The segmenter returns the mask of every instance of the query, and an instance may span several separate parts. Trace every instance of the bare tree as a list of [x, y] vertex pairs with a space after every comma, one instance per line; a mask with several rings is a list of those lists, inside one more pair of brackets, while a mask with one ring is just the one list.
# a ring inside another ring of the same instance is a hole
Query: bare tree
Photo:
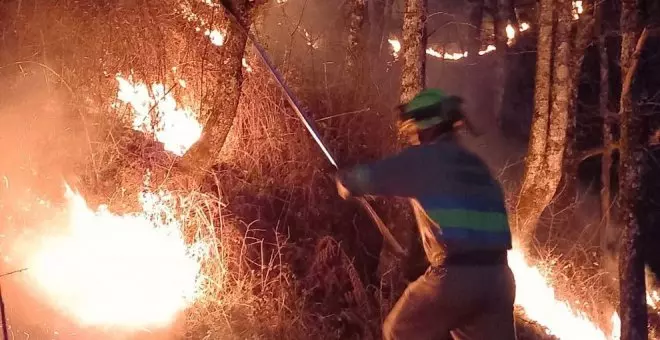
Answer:
[[427, 12], [427, 0], [406, 0], [403, 27], [402, 57], [403, 61], [401, 83], [401, 90], [400, 101], [403, 103], [410, 100], [425, 87], [425, 71], [426, 57], [425, 53], [427, 42], [427, 38], [425, 24]]
[[392, 10], [393, 0], [374, 0], [368, 2], [371, 6], [369, 9], [370, 37], [369, 48], [372, 53], [379, 56], [383, 48], [383, 45], [386, 40], [386, 27]]
[[[227, 136], [236, 116], [236, 112], [240, 99], [243, 74], [242, 59], [246, 48], [247, 36], [244, 29], [250, 27], [254, 12], [258, 6], [262, 5], [262, 1], [234, 0], [222, 0], [223, 9], [229, 12], [224, 14], [229, 23], [226, 27], [224, 43], [211, 58], [214, 62], [219, 80], [216, 84], [216, 88], [210, 99], [209, 117], [206, 122], [203, 133], [200, 139], [184, 156], [181, 162], [182, 167], [194, 174], [202, 176], [214, 165], [218, 154], [225, 142]], [[229, 19], [229, 15], [233, 15], [237, 19], [238, 24]]]
[[577, 149], [576, 136], [578, 132], [577, 122], [578, 108], [578, 92], [582, 73], [581, 71], [587, 47], [593, 42], [595, 21], [593, 9], [593, 6], [587, 5], [585, 10], [580, 16], [579, 20], [574, 21], [574, 26], [577, 26], [575, 36], [573, 40], [571, 59], [571, 77], [569, 91], [569, 98], [568, 113], [569, 117], [566, 133], [566, 143], [564, 157], [563, 173], [560, 185], [564, 198], [571, 198], [560, 200], [560, 212], [568, 208], [577, 193], [577, 174], [580, 163], [583, 159]]
[[621, 319], [621, 340], [641, 340], [648, 339], [647, 323], [648, 319], [645, 297], [645, 284], [644, 261], [642, 250], [641, 229], [638, 213], [644, 169], [644, 147], [646, 132], [644, 128], [644, 119], [635, 105], [632, 86], [642, 50], [648, 35], [648, 30], [644, 29], [640, 36], [640, 19], [636, 0], [622, 0], [621, 5], [620, 27], [622, 36], [620, 62], [623, 81], [619, 112], [621, 122], [619, 148], [620, 156], [619, 197], [618, 202], [620, 211], [617, 215], [622, 219], [623, 231], [619, 260], [620, 315]]
[[359, 68], [362, 63], [364, 56], [365, 44], [363, 30], [367, 9], [367, 5], [366, 0], [350, 0], [346, 2], [348, 21], [348, 46], [346, 60], [347, 73], [357, 78], [359, 72]]
[[612, 121], [613, 116], [608, 107], [610, 98], [609, 91], [609, 58], [607, 53], [606, 36], [603, 29], [604, 25], [604, 6], [601, 4], [598, 9], [597, 30], [598, 28], [598, 40], [600, 72], [599, 97], [599, 109], [600, 113], [603, 118], [603, 152], [601, 160], [601, 213], [603, 224], [603, 230], [601, 240], [601, 248], [604, 252], [609, 246], [607, 239], [608, 231], [610, 227], [611, 191], [612, 154], [614, 141], [612, 130]]
[[538, 26], [537, 67], [535, 85], [535, 106], [530, 136], [529, 149], [525, 164], [525, 171], [516, 211], [512, 216], [515, 224], [522, 230], [527, 230], [526, 226], [535, 226], [545, 208], [553, 198], [562, 175], [562, 167], [566, 138], [566, 132], [569, 119], [568, 113], [571, 94], [571, 72], [577, 72], [573, 67], [571, 49], [572, 3], [566, 0], [541, 0]]
[[483, 22], [484, 0], [471, 0], [466, 3], [468, 3], [468, 7], [467, 11], [470, 25], [468, 27], [468, 42], [467, 44], [468, 60], [471, 65], [477, 58], [482, 43], [481, 38], [481, 31]]

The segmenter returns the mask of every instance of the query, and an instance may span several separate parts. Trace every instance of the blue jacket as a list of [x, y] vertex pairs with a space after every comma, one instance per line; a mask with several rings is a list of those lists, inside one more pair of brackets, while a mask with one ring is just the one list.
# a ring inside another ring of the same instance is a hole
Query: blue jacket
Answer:
[[359, 165], [347, 171], [340, 173], [340, 180], [353, 195], [374, 195], [407, 197], [411, 199], [427, 256], [432, 264], [439, 261], [447, 254], [481, 250], [511, 250], [512, 241], [503, 194], [500, 186], [482, 160], [450, 137], [440, 139], [433, 143], [410, 147], [395, 155], [372, 163]]

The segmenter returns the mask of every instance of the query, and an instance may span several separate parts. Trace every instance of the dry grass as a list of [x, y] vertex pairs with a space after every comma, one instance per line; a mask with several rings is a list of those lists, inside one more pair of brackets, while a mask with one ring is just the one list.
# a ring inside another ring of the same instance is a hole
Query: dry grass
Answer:
[[[380, 237], [366, 217], [353, 206], [336, 198], [331, 177], [333, 171], [286, 103], [283, 95], [249, 49], [247, 59], [254, 71], [246, 75], [241, 102], [228, 140], [219, 154], [217, 169], [202, 183], [193, 182], [189, 176], [176, 170], [177, 157], [164, 151], [161, 145], [126, 125], [130, 111], [125, 105], [109, 108], [116, 95], [115, 73], [133, 73], [140, 81], [173, 84], [172, 66], [188, 84], [187, 89], [174, 88], [176, 97], [195, 108], [204, 120], [219, 77], [214, 67], [220, 57], [212, 51], [206, 37], [196, 33], [193, 26], [173, 12], [171, 2], [136, 4], [125, 2], [86, 6], [66, 1], [34, 2], [34, 9], [25, 1], [3, 2], [0, 12], [7, 17], [0, 57], [0, 73], [7, 87], [38, 76], [50, 93], [57, 92], [65, 127], [59, 134], [62, 158], [53, 157], [52, 162], [42, 165], [44, 173], [57, 172], [83, 192], [92, 205], [107, 203], [114, 212], [133, 211], [139, 207], [134, 195], [143, 188], [143, 175], [150, 171], [152, 189], [166, 189], [178, 196], [187, 236], [213, 245], [211, 255], [203, 264], [205, 296], [186, 312], [182, 339], [378, 339], [381, 321], [398, 294], [394, 284], [378, 277]], [[322, 82], [290, 68], [285, 76], [312, 112], [330, 147], [343, 165], [376, 158], [397, 148], [391, 107], [396, 104], [390, 88], [382, 87], [376, 96], [371, 84], [350, 85], [340, 72], [325, 72]], [[376, 206], [387, 222], [409, 220], [391, 201], [380, 200]], [[220, 25], [226, 24], [205, 9], [190, 2], [195, 10], [204, 11]], [[536, 339], [534, 327], [526, 327], [522, 338]], [[25, 185], [39, 186], [34, 177], [25, 176]], [[30, 111], [35, 119], [41, 120], [39, 109]]]
[[[162, 4], [141, 6], [124, 4], [85, 7], [68, 2], [34, 3], [35, 8], [25, 7], [27, 2], [4, 2], [1, 11], [13, 20], [5, 21], [5, 48], [0, 63], [3, 78], [20, 83], [29, 75], [43, 75], [42, 81], [49, 88], [62, 92], [62, 117], [77, 123], [59, 132], [58, 140], [63, 141], [62, 153], [72, 146], [82, 150], [80, 155], [52, 161], [71, 166], [64, 170], [67, 180], [83, 192], [92, 205], [107, 204], [115, 212], [133, 211], [139, 207], [134, 195], [142, 189], [142, 177], [149, 170], [153, 189], [167, 189], [179, 197], [188, 237], [202, 240], [213, 245], [212, 256], [204, 263], [205, 295], [186, 313], [184, 337], [192, 339], [374, 338], [379, 327], [374, 289], [368, 288], [369, 272], [366, 267], [356, 268], [351, 254], [360, 254], [364, 244], [349, 238], [355, 231], [348, 221], [366, 225], [354, 208], [335, 198], [328, 173], [329, 167], [303, 129], [264, 70], [249, 57], [254, 73], [248, 75], [243, 88], [243, 97], [229, 141], [220, 155], [218, 170], [204, 183], [195, 183], [175, 168], [176, 157], [163, 151], [161, 145], [125, 125], [130, 112], [125, 105], [111, 110], [110, 105], [116, 95], [115, 73], [132, 73], [142, 81], [171, 83], [171, 66], [177, 66], [177, 75], [187, 80], [189, 91], [176, 90], [179, 99], [186, 95], [194, 99], [191, 104], [205, 117], [205, 101], [213, 95], [215, 54], [209, 52], [207, 40]], [[323, 127], [334, 146], [346, 143], [339, 132], [347, 126], [366, 126], [359, 115], [341, 115], [323, 120]], [[358, 130], [349, 136], [356, 145], [339, 153], [356, 157], [359, 151], [370, 149], [363, 141], [369, 132]], [[52, 164], [44, 164], [44, 173], [60, 170]], [[25, 176], [25, 185], [39, 186], [32, 177]], [[323, 110], [322, 104], [316, 112], [329, 116], [337, 113]], [[346, 245], [333, 239], [331, 235], [349, 240]], [[41, 119], [39, 110], [33, 110], [34, 119]], [[300, 75], [288, 74], [288, 79], [300, 79]], [[74, 134], [85, 138], [79, 140], [69, 137]], [[378, 137], [371, 144], [384, 144]]]

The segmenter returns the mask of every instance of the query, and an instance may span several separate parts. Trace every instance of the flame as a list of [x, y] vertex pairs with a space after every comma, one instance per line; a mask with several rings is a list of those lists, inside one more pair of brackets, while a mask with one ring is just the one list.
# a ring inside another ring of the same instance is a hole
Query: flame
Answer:
[[647, 291], [646, 295], [646, 299], [647, 305], [654, 309], [658, 309], [658, 306], [660, 302], [660, 293], [656, 290], [650, 290], [652, 291]]
[[242, 65], [248, 73], [251, 73], [253, 71], [252, 67], [248, 64], [247, 60], [244, 56], [242, 59]]
[[581, 13], [582, 14], [584, 12], [583, 1], [579, 0], [577, 0], [572, 2], [573, 10], [573, 17], [575, 20], [579, 19]]
[[509, 46], [512, 43], [516, 36], [516, 31], [514, 27], [510, 24], [508, 24], [505, 28]]
[[531, 27], [529, 23], [525, 22], [521, 22], [519, 26], [520, 33], [521, 32], [523, 32], [527, 30]]
[[220, 31], [216, 29], [208, 30], [208, 29], [203, 33], [207, 36], [208, 36], [212, 44], [216, 46], [223, 46], [225, 38], [225, 34]]
[[400, 52], [401, 48], [401, 44], [399, 40], [397, 39], [388, 39], [388, 41], [392, 49], [394, 58], [395, 57], [398, 57], [398, 53]]
[[88, 326], [113, 326], [125, 329], [166, 326], [198, 297], [200, 285], [200, 264], [203, 254], [201, 243], [187, 245], [184, 241], [180, 224], [175, 217], [170, 205], [173, 199], [169, 192], [143, 193], [139, 198], [145, 212], [122, 215], [115, 215], [102, 206], [96, 211], [90, 209], [82, 196], [67, 187], [66, 193], [67, 205], [66, 217], [56, 235], [44, 236], [36, 250], [28, 256], [28, 273], [49, 302], [81, 324]]
[[[425, 51], [427, 55], [440, 59], [449, 60], [458, 60], [468, 57], [468, 51], [460, 52], [456, 52], [452, 53], [446, 52], [442, 53], [432, 47], [428, 47]], [[400, 41], [394, 38], [388, 39], [388, 40], [388, 41], [392, 49], [392, 55], [397, 58], [402, 47]], [[478, 51], [478, 54], [481, 56], [492, 52], [496, 50], [495, 45], [489, 45], [483, 50]], [[529, 26], [526, 27], [529, 28]]]
[[[548, 333], [561, 339], [608, 339], [604, 332], [596, 325], [582, 312], [572, 309], [566, 302], [556, 301], [554, 289], [549, 285], [547, 280], [537, 267], [530, 266], [526, 261], [524, 255], [520, 250], [515, 249], [509, 252], [509, 264], [514, 274], [516, 281], [516, 304], [522, 307], [528, 317], [546, 328]], [[619, 327], [615, 325], [619, 317], [615, 313], [612, 317], [613, 329], [615, 330], [610, 337], [614, 337]]]
[[480, 55], [484, 55], [492, 52], [496, 50], [496, 46], [494, 45], [488, 45], [485, 50], [482, 50], [477, 53]]
[[134, 130], [153, 134], [155, 139], [163, 143], [165, 149], [181, 156], [201, 137], [202, 127], [195, 112], [189, 107], [179, 107], [170, 90], [166, 90], [165, 86], [160, 83], [153, 83], [150, 88], [142, 82], [133, 82], [131, 75], [127, 79], [117, 74], [116, 79], [118, 83], [118, 99], [122, 102], [130, 105], [133, 110], [132, 126]]
[[[213, 25], [209, 25], [205, 19], [200, 18], [197, 14], [193, 12], [192, 8], [187, 4], [181, 3], [179, 7], [180, 14], [188, 21], [197, 24], [197, 27], [195, 29], [196, 32], [202, 32], [203, 28], [203, 34], [208, 37], [211, 43], [216, 46], [223, 46], [225, 39], [226, 34], [223, 30], [213, 27]], [[213, 3], [211, 0], [204, 0], [203, 3], [210, 7], [221, 7], [221, 5]]]

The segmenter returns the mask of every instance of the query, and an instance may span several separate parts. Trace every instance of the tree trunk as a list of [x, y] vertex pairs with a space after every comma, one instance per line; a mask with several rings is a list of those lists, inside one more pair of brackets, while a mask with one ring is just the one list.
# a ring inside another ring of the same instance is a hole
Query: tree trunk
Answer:
[[494, 109], [495, 121], [500, 127], [503, 106], [502, 105], [507, 81], [508, 69], [508, 49], [506, 27], [512, 16], [515, 21], [515, 13], [510, 13], [511, 0], [495, 0], [493, 2], [495, 7], [492, 12], [493, 17], [495, 40], [497, 64], [495, 67], [495, 82]]
[[[229, 19], [223, 45], [215, 49], [216, 53], [213, 57], [217, 67], [213, 72], [217, 74], [216, 88], [212, 95], [209, 113], [201, 138], [184, 156], [181, 162], [182, 167], [193, 174], [195, 178], [200, 179], [214, 165], [236, 116], [236, 111], [239, 103], [243, 78], [242, 61], [247, 41], [247, 37], [239, 26]], [[249, 28], [251, 19], [248, 0], [227, 0], [222, 2], [226, 9], [232, 12], [244, 28]]]
[[528, 153], [526, 158], [524, 176], [520, 191], [519, 200], [515, 211], [512, 215], [512, 221], [518, 232], [527, 231], [527, 226], [536, 224], [544, 208], [550, 201], [559, 182], [560, 174], [547, 172], [549, 165], [546, 158], [546, 150], [549, 137], [549, 126], [552, 124], [566, 127], [566, 122], [552, 121], [550, 113], [552, 93], [553, 73], [553, 60], [552, 55], [555, 36], [553, 27], [555, 19], [554, 0], [541, 0], [538, 15], [538, 31], [537, 54], [535, 85], [535, 104], [529, 142]]
[[[568, 110], [569, 118], [566, 133], [566, 145], [564, 155], [564, 169], [560, 187], [568, 199], [561, 204], [567, 204], [574, 200], [577, 190], [577, 173], [582, 160], [577, 151], [576, 138], [577, 132], [578, 96], [579, 88], [581, 81], [581, 71], [587, 47], [593, 40], [593, 30], [595, 22], [593, 12], [588, 8], [576, 23], [577, 29], [572, 49], [570, 73], [569, 101]], [[558, 210], [563, 211], [569, 206], [563, 206]]]
[[466, 76], [462, 79], [461, 84], [462, 92], [465, 96], [465, 109], [469, 112], [477, 112], [479, 109], [479, 99], [482, 94], [481, 92], [482, 88], [476, 85], [475, 79], [478, 79], [482, 76], [477, 73], [482, 69], [478, 67], [478, 53], [482, 45], [482, 30], [484, 7], [484, 0], [469, 0], [467, 8], [467, 16], [469, 19], [469, 25], [467, 25], [467, 51], [468, 53], [466, 67]]
[[481, 36], [481, 31], [483, 20], [484, 0], [470, 0], [468, 3], [468, 15], [470, 23], [468, 27], [468, 42], [467, 47], [468, 57], [467, 59], [469, 64], [473, 64], [478, 57], [478, 53], [482, 45]]
[[648, 339], [647, 325], [648, 319], [645, 297], [645, 279], [641, 237], [641, 228], [638, 216], [644, 167], [643, 143], [646, 136], [643, 119], [637, 110], [633, 96], [632, 84], [641, 52], [648, 34], [646, 28], [638, 38], [640, 21], [636, 0], [622, 0], [621, 5], [620, 29], [622, 33], [620, 63], [623, 82], [620, 103], [621, 134], [619, 144], [620, 156], [619, 205], [623, 232], [619, 263], [621, 340], [643, 340]]
[[[405, 103], [409, 101], [425, 87], [426, 34], [425, 25], [427, 9], [427, 0], [406, 0], [405, 4], [406, 10], [403, 25], [403, 39], [401, 55], [403, 59], [400, 102]], [[385, 247], [380, 255], [379, 271], [381, 275], [381, 281], [384, 286], [384, 291], [390, 291], [389, 301], [395, 301], [405, 286], [406, 277], [413, 267], [423, 262], [423, 254], [417, 251], [420, 247], [416, 226], [398, 222], [392, 230], [394, 236], [404, 248], [408, 250], [408, 256], [404, 258], [397, 258]], [[397, 204], [402, 204], [410, 205], [406, 199], [405, 203], [397, 200]], [[388, 312], [389, 306], [382, 306], [384, 312]], [[405, 211], [404, 206], [398, 210]]]
[[390, 15], [389, 16], [392, 4], [392, 0], [376, 0], [368, 2], [372, 5], [371, 6], [368, 11], [369, 25], [370, 29], [369, 38], [369, 52], [379, 57], [381, 56], [383, 45], [386, 40], [386, 30]]
[[365, 46], [363, 30], [367, 8], [366, 0], [349, 0], [347, 3], [348, 29], [348, 47], [346, 61], [347, 73], [355, 78], [359, 79], [360, 67], [363, 61]]
[[606, 35], [604, 31], [604, 5], [600, 4], [598, 10], [597, 28], [598, 30], [598, 42], [600, 66], [599, 103], [599, 109], [600, 113], [603, 118], [603, 153], [601, 159], [601, 184], [602, 186], [600, 194], [603, 231], [601, 234], [601, 250], [604, 251], [610, 250], [611, 246], [608, 240], [611, 216], [610, 212], [612, 199], [611, 198], [611, 185], [612, 153], [614, 140], [612, 131], [611, 116], [609, 109], [609, 58], [607, 52], [606, 39]]
[[425, 54], [427, 39], [425, 25], [427, 10], [427, 0], [406, 0], [403, 27], [402, 57], [403, 63], [402, 69], [400, 102], [404, 103], [409, 101], [425, 87], [425, 74], [426, 54]]

